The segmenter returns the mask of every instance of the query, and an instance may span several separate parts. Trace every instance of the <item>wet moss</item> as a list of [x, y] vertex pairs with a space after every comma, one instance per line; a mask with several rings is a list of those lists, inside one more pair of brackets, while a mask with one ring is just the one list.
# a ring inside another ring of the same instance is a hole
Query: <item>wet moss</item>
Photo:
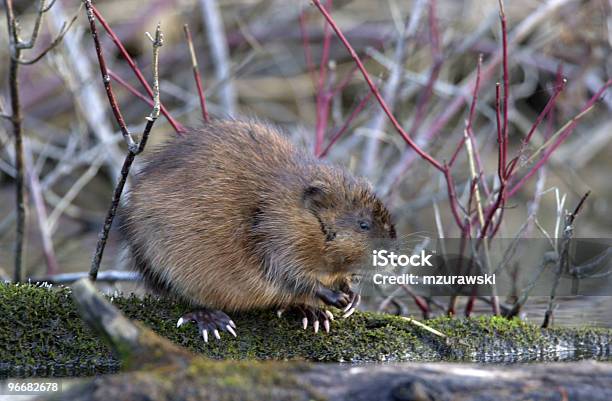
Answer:
[[[297, 360], [342, 362], [459, 360], [468, 361], [521, 361], [589, 357], [598, 355], [605, 359], [610, 355], [609, 345], [612, 331], [592, 328], [543, 330], [536, 326], [520, 321], [494, 317], [482, 317], [471, 319], [452, 319], [444, 317], [429, 320], [427, 324], [450, 336], [446, 341], [398, 317], [371, 313], [356, 313], [349, 319], [338, 319], [333, 322], [330, 335], [321, 330], [316, 336], [311, 330], [301, 330], [300, 316], [288, 314], [279, 319], [272, 311], [256, 311], [231, 315], [238, 326], [238, 338], [234, 338], [226, 333], [222, 334], [222, 341], [213, 340], [205, 344], [193, 323], [176, 328], [177, 317], [188, 311], [188, 306], [153, 297], [138, 298], [134, 296], [111, 298], [112, 303], [124, 312], [128, 318], [139, 320], [159, 334], [192, 351], [212, 359], [239, 360]], [[3, 323], [0, 328], [0, 375], [58, 375], [89, 374], [116, 370], [119, 365], [118, 359], [112, 355], [111, 350], [84, 325], [76, 311], [68, 288], [56, 288], [50, 289], [28, 285], [14, 285], [0, 284], [0, 314]]]

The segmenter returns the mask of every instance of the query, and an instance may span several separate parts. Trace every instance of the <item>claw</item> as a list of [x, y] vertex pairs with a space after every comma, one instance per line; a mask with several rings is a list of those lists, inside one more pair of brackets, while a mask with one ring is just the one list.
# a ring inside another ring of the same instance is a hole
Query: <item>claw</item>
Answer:
[[328, 333], [330, 332], [330, 321], [328, 320], [324, 320], [323, 324], [324, 326], [325, 331]]
[[218, 330], [216, 328], [213, 332], [214, 335], [217, 340], [220, 340], [221, 338]]
[[184, 324], [185, 322], [183, 318], [182, 317], [178, 319], [177, 326], [176, 326], [177, 328]]
[[317, 332], [318, 334], [319, 328], [319, 324], [320, 326], [319, 320], [315, 320], [313, 326], [315, 335]]
[[226, 328], [227, 331], [235, 337], [237, 337], [237, 335], [235, 331], [231, 326], [232, 325], [227, 325]]
[[325, 310], [324, 312], [329, 319], [329, 320], [333, 321], [334, 319], [334, 315], [329, 310]]
[[233, 320], [229, 320], [229, 325], [233, 328], [235, 329], [237, 327], [235, 323], [234, 324]]
[[305, 316], [302, 320], [303, 329], [306, 330], [308, 325], [308, 320]]
[[278, 317], [280, 318], [284, 312], [284, 311], [285, 310], [281, 309], [276, 312], [277, 316]]
[[356, 294], [353, 304], [353, 307], [356, 308], [360, 305], [361, 300], [361, 296], [360, 294]]
[[343, 309], [343, 313], [344, 311], [345, 313], [351, 309], [353, 305], [353, 301], [352, 301]]
[[351, 309], [344, 313], [342, 317], [344, 318], [348, 318], [350, 316], [354, 313], [356, 309], [355, 308], [351, 308]]
[[202, 332], [203, 338], [206, 343], [208, 342], [208, 330], [203, 330]]

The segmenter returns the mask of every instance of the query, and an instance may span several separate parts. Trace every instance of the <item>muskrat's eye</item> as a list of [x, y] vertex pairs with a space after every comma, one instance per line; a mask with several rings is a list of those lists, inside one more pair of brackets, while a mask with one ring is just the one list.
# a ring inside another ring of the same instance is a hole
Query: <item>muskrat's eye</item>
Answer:
[[366, 231], [370, 230], [370, 224], [368, 222], [364, 221], [359, 221], [359, 225], [360, 229]]

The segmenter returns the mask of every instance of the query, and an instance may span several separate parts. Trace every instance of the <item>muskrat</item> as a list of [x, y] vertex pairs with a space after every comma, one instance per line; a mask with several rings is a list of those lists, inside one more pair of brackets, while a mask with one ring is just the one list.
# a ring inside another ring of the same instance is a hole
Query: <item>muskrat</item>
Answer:
[[236, 324], [222, 311], [297, 307], [303, 314], [304, 329], [310, 319], [317, 332], [320, 319], [328, 332], [332, 313], [321, 308], [324, 304], [340, 308], [350, 315], [359, 304], [360, 295], [351, 288], [351, 278], [360, 262], [371, 255], [375, 240], [397, 238], [390, 214], [365, 180], [356, 178], [343, 169], [324, 162], [293, 146], [286, 136], [270, 125], [256, 121], [215, 120], [163, 144], [143, 158], [142, 168], [136, 175], [125, 205], [120, 213], [123, 232], [135, 266], [149, 285], [190, 303], [199, 309], [180, 317], [177, 327], [188, 321], [195, 321], [206, 342], [210, 331], [219, 339], [219, 330], [235, 334]]

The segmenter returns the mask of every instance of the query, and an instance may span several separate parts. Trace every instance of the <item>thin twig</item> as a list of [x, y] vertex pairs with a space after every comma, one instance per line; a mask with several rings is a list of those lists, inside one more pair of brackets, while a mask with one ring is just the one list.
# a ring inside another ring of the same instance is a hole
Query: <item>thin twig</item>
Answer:
[[318, 158], [322, 158], [326, 156], [331, 148], [341, 137], [348, 129], [352, 121], [358, 116], [368, 103], [372, 95], [372, 92], [368, 92], [361, 100], [346, 119], [341, 128], [337, 130], [330, 140], [328, 144], [317, 156]]
[[307, 24], [307, 8], [304, 8], [299, 15], [299, 20], [300, 32], [302, 40], [302, 45], [304, 52], [304, 57], [308, 72], [311, 78], [312, 82], [313, 88], [316, 87], [316, 76], [311, 47], [310, 46], [310, 41], [308, 33]]
[[[125, 47], [119, 38], [96, 8], [92, 5], [91, 9], [94, 15], [108, 34], [113, 42], [136, 76], [138, 80], [144, 88], [151, 99], [154, 99], [154, 93], [141, 71], [125, 48]], [[169, 123], [178, 134], [180, 134], [186, 131], [185, 127], [173, 118], [171, 116], [163, 105], [160, 105], [164, 115], [167, 119]]]
[[[91, 132], [100, 144], [104, 144], [104, 151], [100, 152], [105, 157], [105, 169], [109, 177], [118, 177], [120, 173], [120, 167], [123, 160], [123, 153], [117, 143], [117, 137], [112, 126], [106, 117], [107, 112], [106, 99], [94, 78], [96, 72], [93, 65], [94, 62], [84, 49], [81, 34], [72, 30], [67, 32], [61, 45], [62, 49], [53, 60], [59, 65], [57, 69], [69, 89], [73, 94], [75, 110], [85, 123], [84, 131]], [[53, 23], [56, 30], [60, 30], [68, 16], [63, 2], [58, 2], [49, 12], [49, 21]], [[93, 159], [89, 154], [88, 161]], [[45, 183], [48, 176], [43, 179]]]
[[507, 24], [503, 0], [498, 0], [500, 16], [502, 39], [502, 63], [503, 75], [502, 73], [504, 94], [503, 99], [503, 124], [502, 133], [504, 146], [499, 147], [505, 151], [502, 154], [503, 157], [501, 161], [501, 171], [506, 178], [506, 162], [507, 154], [508, 132], [509, 126], [508, 128], [509, 86], [508, 53]]
[[89, 275], [91, 280], [95, 281], [113, 220], [132, 164], [136, 156], [143, 151], [152, 128], [160, 113], [161, 106], [159, 96], [159, 74], [158, 70], [159, 58], [159, 49], [163, 44], [163, 37], [159, 23], [155, 32], [155, 38], [147, 32], [146, 34], [152, 42], [153, 95], [154, 103], [152, 110], [148, 117], [143, 133], [139, 142], [135, 143], [126, 126], [113, 93], [105, 61], [100, 44], [91, 0], [85, 0], [85, 5], [92, 35], [99, 62], [102, 77], [111, 107], [128, 145], [128, 153], [123, 164], [119, 181], [114, 190], [110, 206], [106, 216], [104, 224], [99, 234], [96, 249], [92, 261]]
[[[328, 22], [326, 21], [324, 27], [324, 34], [322, 48], [322, 52], [319, 69], [317, 86], [316, 107], [316, 116], [315, 139], [314, 150], [315, 154], [320, 154], [328, 122], [328, 118], [333, 94], [332, 89], [333, 74], [327, 74], [330, 64], [329, 56], [331, 40], [331, 30]], [[332, 0], [327, 0], [326, 7], [329, 11], [332, 6]]]
[[[572, 133], [581, 117], [582, 117], [592, 109], [598, 100], [612, 84], [612, 79], [609, 79], [587, 103], [581, 112], [569, 121], [560, 129], [541, 147], [533, 154], [538, 154], [547, 146], [546, 150], [535, 165], [508, 191], [508, 197], [510, 197], [518, 191], [524, 184], [530, 178], [545, 164], [552, 154], [570, 135]], [[556, 142], [549, 146], [552, 138], [557, 138]]]
[[54, 40], [43, 50], [36, 56], [28, 60], [20, 59], [19, 58], [18, 62], [23, 65], [30, 65], [34, 64], [43, 58], [48, 52], [52, 50], [59, 45], [76, 20], [80, 11], [81, 5], [79, 9], [68, 23], [64, 22], [59, 32]]
[[[14, 142], [16, 200], [16, 230], [14, 268], [14, 282], [21, 282], [23, 260], [22, 259], [24, 247], [24, 235], [27, 213], [27, 208], [25, 203], [24, 164], [24, 156], [22, 126], [22, 122], [19, 87], [19, 61], [23, 44], [20, 40], [18, 34], [17, 20], [14, 14], [12, 0], [4, 0], [7, 19], [8, 33], [9, 43], [11, 55], [9, 63], [9, 87], [11, 103], [11, 119]], [[40, 19], [42, 13], [38, 13]], [[41, 0], [42, 5], [45, 0]]]
[[[424, 89], [420, 93], [417, 102], [412, 125], [409, 132], [416, 136], [426, 115], [426, 108], [433, 94], [433, 88], [437, 80], [443, 64], [443, 57], [440, 45], [440, 36], [437, 23], [436, 12], [436, 0], [430, 0], [428, 13], [429, 21], [429, 35], [432, 61], [432, 65], [430, 70], [428, 79]], [[420, 143], [420, 136], [418, 136], [417, 143]]]
[[437, 336], [446, 340], [449, 338], [447, 335], [425, 324], [414, 319], [408, 317], [400, 316], [400, 318], [404, 320], [413, 325], [423, 329]]
[[[112, 70], [108, 68], [108, 73], [110, 78], [115, 81], [136, 97], [146, 103], [152, 108], [155, 102], [150, 98], [131, 85]], [[162, 115], [164, 115], [169, 122], [172, 118], [167, 110], [163, 107], [161, 107], [160, 111]]]
[[22, 126], [22, 121], [19, 82], [19, 68], [22, 63], [32, 64], [40, 60], [50, 49], [59, 43], [67, 30], [63, 31], [47, 50], [43, 51], [40, 55], [29, 61], [25, 62], [21, 59], [23, 49], [33, 49], [39, 34], [44, 13], [54, 4], [46, 6], [45, 0], [39, 0], [38, 7], [35, 20], [29, 40], [22, 40], [19, 34], [20, 29], [19, 22], [14, 12], [12, 0], [4, 0], [6, 14], [10, 55], [8, 79], [11, 102], [11, 114], [9, 118], [12, 124], [12, 129], [14, 138], [16, 199], [16, 228], [14, 268], [14, 281], [18, 283], [21, 279], [23, 264], [23, 253], [25, 246], [25, 228], [27, 217], [27, 205], [26, 198], [24, 148]]
[[43, 193], [36, 170], [32, 167], [32, 157], [26, 140], [25, 147], [25, 161], [27, 168], [27, 173], [29, 184], [31, 191], [31, 195], [36, 212], [36, 216], [41, 237], [42, 249], [47, 268], [46, 275], [58, 274], [59, 267], [54, 249], [51, 235], [52, 231], [43, 197]]
[[203, 91], [201, 79], [200, 74], [198, 67], [198, 63], [190, 30], [188, 24], [184, 24], [184, 31], [188, 44], [194, 77], [200, 102], [201, 110], [204, 121], [209, 122], [210, 120], [209, 115], [207, 109], [205, 97]]
[[561, 243], [557, 252], [557, 267], [553, 284], [551, 291], [547, 311], [546, 309], [544, 320], [542, 324], [542, 328], [546, 328], [550, 326], [553, 315], [554, 307], [554, 301], [556, 296], [556, 292], [560, 279], [562, 275], [570, 273], [572, 264], [570, 252], [570, 246], [573, 238], [574, 230], [574, 223], [577, 216], [583, 207], [591, 191], [587, 191], [581, 198], [572, 212], [566, 212], [565, 217], [565, 226], [563, 230], [563, 235]]

